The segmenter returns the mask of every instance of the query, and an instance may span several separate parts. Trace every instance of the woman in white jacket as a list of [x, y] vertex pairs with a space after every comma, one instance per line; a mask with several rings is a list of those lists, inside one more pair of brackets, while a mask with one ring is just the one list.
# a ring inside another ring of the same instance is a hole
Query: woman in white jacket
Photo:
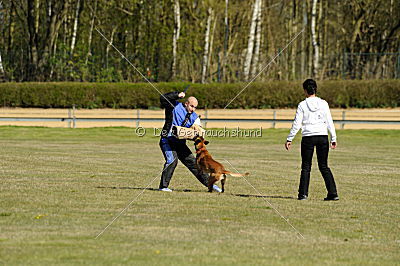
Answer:
[[337, 147], [336, 134], [328, 103], [316, 96], [317, 89], [317, 85], [315, 81], [311, 79], [307, 79], [303, 84], [303, 88], [307, 98], [299, 103], [294, 121], [286, 142], [285, 147], [289, 151], [293, 139], [301, 127], [302, 131], [301, 151], [302, 161], [298, 200], [306, 200], [308, 197], [308, 190], [310, 178], [310, 174], [314, 149], [315, 146], [317, 155], [319, 169], [324, 179], [326, 188], [328, 192], [327, 197], [323, 200], [339, 200], [335, 183], [334, 178], [328, 164], [329, 143], [328, 136], [328, 130], [331, 136], [331, 141], [330, 145], [333, 150]]

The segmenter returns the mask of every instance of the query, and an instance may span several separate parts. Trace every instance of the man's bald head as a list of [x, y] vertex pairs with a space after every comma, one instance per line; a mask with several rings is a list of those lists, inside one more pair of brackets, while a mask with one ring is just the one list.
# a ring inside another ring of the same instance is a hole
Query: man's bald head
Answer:
[[185, 107], [188, 112], [191, 113], [195, 111], [197, 107], [198, 103], [198, 101], [195, 97], [191, 96], [189, 97], [188, 98], [185, 103]]
[[186, 102], [191, 103], [195, 103], [197, 108], [198, 101], [194, 96], [190, 96], [186, 101]]

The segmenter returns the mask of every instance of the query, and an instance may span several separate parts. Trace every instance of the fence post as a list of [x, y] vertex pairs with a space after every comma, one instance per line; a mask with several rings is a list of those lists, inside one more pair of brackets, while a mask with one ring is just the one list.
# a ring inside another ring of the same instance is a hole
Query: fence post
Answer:
[[342, 111], [342, 120], [343, 122], [341, 124], [341, 129], [344, 129], [345, 124], [344, 120], [345, 122], [346, 116], [346, 111]]
[[277, 113], [275, 109], [273, 112], [273, 120], [274, 120], [272, 124], [272, 128], [275, 129], [276, 125], [276, 116], [277, 118], [276, 113]]
[[71, 128], [71, 119], [72, 117], [71, 110], [69, 107], [68, 112], [68, 121], [67, 125], [68, 123], [68, 128]]
[[76, 128], [76, 122], [75, 109], [75, 105], [74, 103], [72, 112], [73, 122], [73, 128]]
[[140, 121], [140, 109], [137, 109], [137, 117], [136, 124], [136, 128], [138, 128], [140, 124], [139, 119]]

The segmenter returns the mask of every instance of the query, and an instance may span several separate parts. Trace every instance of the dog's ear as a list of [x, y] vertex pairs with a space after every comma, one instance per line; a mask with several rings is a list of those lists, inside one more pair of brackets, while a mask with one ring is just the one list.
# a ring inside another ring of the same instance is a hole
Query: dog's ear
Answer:
[[204, 143], [206, 145], [210, 144], [209, 143], [209, 141], [205, 140]]

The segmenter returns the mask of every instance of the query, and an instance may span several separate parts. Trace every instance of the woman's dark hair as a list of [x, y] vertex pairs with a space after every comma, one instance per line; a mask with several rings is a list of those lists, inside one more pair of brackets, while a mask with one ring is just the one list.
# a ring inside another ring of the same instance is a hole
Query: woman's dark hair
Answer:
[[312, 95], [316, 93], [317, 91], [317, 84], [315, 80], [311, 79], [308, 79], [304, 81], [303, 85], [303, 89], [306, 90], [306, 91], [308, 95]]

